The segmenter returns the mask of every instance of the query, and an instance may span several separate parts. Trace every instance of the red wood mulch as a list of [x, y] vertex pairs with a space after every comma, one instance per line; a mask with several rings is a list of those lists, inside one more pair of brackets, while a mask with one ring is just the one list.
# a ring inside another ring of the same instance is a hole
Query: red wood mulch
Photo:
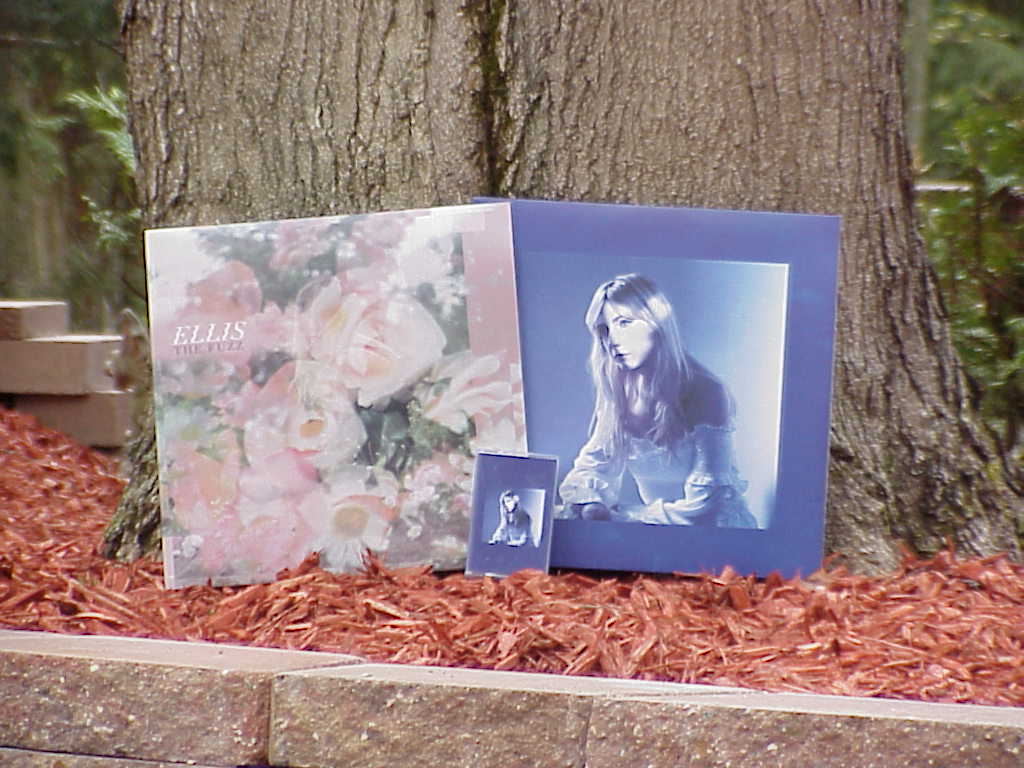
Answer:
[[30, 417], [0, 408], [0, 627], [77, 634], [96, 634], [211, 641], [283, 648], [345, 652], [380, 661], [736, 685], [772, 691], [793, 691], [1024, 706], [1024, 568], [1001, 557], [960, 560], [949, 551], [925, 561], [908, 558], [897, 573], [871, 578], [833, 569], [803, 580], [755, 579], [727, 571], [717, 575], [658, 577], [643, 575], [597, 578], [573, 572], [549, 575], [525, 571], [501, 581], [432, 574], [427, 568], [388, 570], [372, 559], [362, 573], [338, 575], [322, 571], [312, 558], [271, 585], [163, 590], [161, 564], [149, 559], [128, 565], [106, 561], [95, 552], [123, 485], [110, 459], [41, 427]]

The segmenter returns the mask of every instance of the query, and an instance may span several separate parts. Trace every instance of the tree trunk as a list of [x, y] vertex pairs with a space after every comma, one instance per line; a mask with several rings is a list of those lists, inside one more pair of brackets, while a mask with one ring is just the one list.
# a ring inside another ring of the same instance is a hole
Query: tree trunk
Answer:
[[[1019, 552], [1015, 526], [1023, 499], [1008, 486], [1006, 466], [970, 413], [935, 281], [915, 228], [901, 98], [898, 0], [816, 2], [812, 0], [591, 3], [497, 0], [444, 3], [382, 0], [373, 3], [233, 0], [213, 4], [157, 0], [127, 6], [125, 22], [133, 130], [140, 158], [138, 184], [149, 226], [201, 224], [459, 203], [479, 194], [541, 198], [843, 214], [843, 231], [827, 543], [859, 568], [888, 569], [898, 562], [901, 539], [920, 552], [935, 551], [951, 537], [965, 553]], [[152, 470], [143, 466], [135, 480], [143, 484]]]

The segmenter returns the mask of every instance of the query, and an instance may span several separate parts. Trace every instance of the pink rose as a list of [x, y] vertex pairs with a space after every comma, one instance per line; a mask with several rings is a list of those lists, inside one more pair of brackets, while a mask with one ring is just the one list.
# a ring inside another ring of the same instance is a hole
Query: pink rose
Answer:
[[283, 312], [275, 302], [268, 302], [261, 312], [251, 315], [246, 322], [244, 329], [244, 344], [248, 350], [288, 350], [294, 341], [295, 335], [296, 309], [290, 304]]
[[262, 302], [262, 293], [259, 282], [251, 268], [240, 261], [229, 261], [219, 269], [188, 287], [188, 305], [184, 314], [198, 322], [212, 322], [244, 319], [260, 310]]
[[238, 486], [244, 500], [257, 506], [282, 497], [299, 498], [311, 492], [318, 484], [318, 474], [314, 465], [304, 456], [297, 451], [286, 448], [275, 453], [260, 457], [259, 464], [247, 468], [242, 472], [238, 482]]
[[183, 527], [189, 530], [202, 526], [206, 519], [219, 516], [220, 512], [230, 507], [236, 499], [241, 468], [241, 458], [239, 449], [233, 433], [225, 431], [218, 434], [210, 448], [221, 458], [214, 458], [206, 453], [197, 451], [191, 442], [180, 440], [173, 441], [169, 447], [170, 468], [169, 483], [174, 504], [174, 516]]
[[295, 362], [288, 362], [280, 367], [261, 387], [252, 380], [248, 380], [236, 391], [227, 390], [216, 393], [214, 400], [215, 405], [221, 409], [225, 422], [233, 426], [242, 428], [250, 421], [266, 411], [290, 406], [292, 382], [295, 374]]
[[446, 342], [444, 334], [431, 314], [415, 299], [400, 293], [382, 297], [355, 293], [343, 294], [340, 284], [333, 279], [317, 296], [300, 319], [304, 337], [308, 340], [310, 358], [334, 366], [345, 386], [356, 393], [358, 405], [369, 407], [418, 380], [440, 357]]
[[437, 366], [431, 378], [437, 380], [450, 379], [448, 386], [438, 394], [424, 402], [424, 415], [461, 435], [467, 431], [470, 418], [482, 415], [494, 415], [513, 402], [513, 391], [508, 381], [498, 376], [499, 370], [499, 359], [492, 354], [476, 358], [467, 352], [449, 358]]

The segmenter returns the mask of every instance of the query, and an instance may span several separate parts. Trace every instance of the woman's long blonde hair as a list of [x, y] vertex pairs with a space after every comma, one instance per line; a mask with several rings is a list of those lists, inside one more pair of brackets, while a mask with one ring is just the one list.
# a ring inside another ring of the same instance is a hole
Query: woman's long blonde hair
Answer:
[[[596, 390], [595, 408], [590, 430], [609, 451], [619, 450], [625, 445], [630, 393], [634, 394], [651, 414], [652, 427], [645, 436], [660, 446], [666, 446], [688, 428], [682, 403], [693, 376], [692, 364], [684, 349], [671, 304], [651, 280], [638, 274], [633, 273], [618, 276], [597, 287], [585, 316], [585, 322], [592, 336], [589, 368]], [[607, 302], [624, 307], [653, 329], [653, 347], [641, 371], [628, 369], [617, 363], [610, 347], [609, 330], [603, 313]]]

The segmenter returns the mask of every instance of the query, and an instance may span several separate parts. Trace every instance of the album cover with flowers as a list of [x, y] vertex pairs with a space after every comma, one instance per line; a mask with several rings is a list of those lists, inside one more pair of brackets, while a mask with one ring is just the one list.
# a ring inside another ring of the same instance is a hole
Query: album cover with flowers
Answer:
[[384, 213], [148, 231], [146, 244], [166, 586], [173, 588], [206, 583], [220, 585], [266, 582], [316, 551], [323, 567], [337, 571], [357, 569], [368, 547], [394, 566], [427, 563], [441, 569], [460, 569], [465, 564], [474, 458], [479, 450], [524, 451], [526, 447], [512, 241], [509, 204], [497, 203]]

